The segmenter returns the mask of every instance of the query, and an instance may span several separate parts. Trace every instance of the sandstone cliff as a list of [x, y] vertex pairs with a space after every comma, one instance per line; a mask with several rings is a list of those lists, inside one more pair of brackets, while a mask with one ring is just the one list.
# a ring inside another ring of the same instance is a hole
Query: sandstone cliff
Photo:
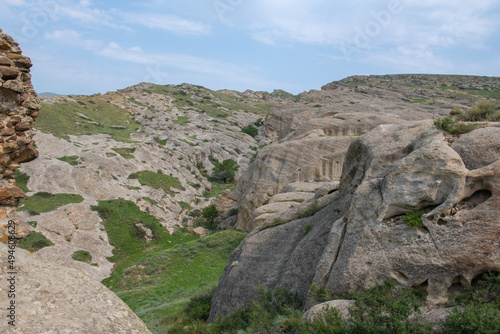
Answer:
[[[498, 79], [438, 76], [402, 75], [391, 76], [350, 77], [324, 86], [321, 91], [312, 91], [301, 94], [296, 102], [276, 107], [267, 116], [264, 125], [264, 133], [273, 143], [260, 151], [255, 160], [238, 181], [237, 187], [239, 212], [237, 228], [249, 231], [265, 221], [270, 221], [270, 215], [262, 216], [262, 210], [257, 209], [269, 203], [274, 195], [279, 194], [287, 184], [297, 182], [315, 182], [338, 181], [342, 170], [343, 161], [350, 143], [359, 136], [382, 124], [401, 124], [413, 121], [437, 118], [447, 115], [454, 108], [467, 108], [477, 101], [479, 96], [456, 93], [456, 88], [445, 86], [455, 84], [457, 80], [464, 82], [464, 89], [477, 88], [486, 89], [498, 87]], [[274, 214], [271, 220], [279, 216]]]
[[[446, 300], [448, 291], [454, 284], [469, 285], [475, 277], [487, 271], [500, 269], [500, 169], [500, 156], [498, 151], [500, 128], [496, 127], [476, 130], [456, 140], [451, 147], [449, 135], [436, 128], [431, 120], [394, 125], [381, 125], [364, 135], [353, 140], [345, 156], [339, 189], [322, 198], [327, 199], [306, 217], [300, 215], [256, 228], [234, 252], [229, 260], [212, 301], [211, 319], [242, 306], [257, 296], [257, 287], [261, 285], [270, 290], [280, 286], [293, 291], [308, 299], [307, 306], [315, 304], [310, 295], [311, 286], [326, 288], [339, 295], [350, 293], [360, 287], [371, 287], [388, 279], [393, 279], [403, 286], [420, 286], [427, 290], [429, 302], [441, 302]], [[407, 213], [421, 215], [422, 227], [411, 227], [405, 221]], [[472, 159], [471, 154], [486, 158]], [[312, 207], [310, 202], [301, 205]]]

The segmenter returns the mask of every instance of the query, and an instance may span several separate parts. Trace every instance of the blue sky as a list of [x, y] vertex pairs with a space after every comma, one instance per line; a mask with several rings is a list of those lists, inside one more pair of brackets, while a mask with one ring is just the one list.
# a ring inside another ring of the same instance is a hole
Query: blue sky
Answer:
[[496, 0], [364, 0], [168, 0], [121, 1], [75, 0], [0, 0], [0, 28], [20, 42], [23, 53], [33, 60], [33, 83], [37, 91], [70, 94], [104, 93], [146, 81], [161, 84], [178, 84], [186, 82], [214, 89], [265, 90], [283, 89], [293, 93], [319, 88], [326, 83], [352, 75], [407, 73], [465, 74], [476, 75], [500, 76], [500, 1]]

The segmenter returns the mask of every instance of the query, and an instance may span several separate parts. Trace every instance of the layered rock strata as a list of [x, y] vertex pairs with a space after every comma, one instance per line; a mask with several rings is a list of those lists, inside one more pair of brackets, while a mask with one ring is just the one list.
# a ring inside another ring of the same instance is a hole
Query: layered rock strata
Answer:
[[[339, 190], [325, 197], [328, 201], [321, 210], [309, 211], [312, 216], [269, 225], [254, 230], [232, 254], [222, 276], [212, 302], [211, 319], [245, 305], [258, 296], [258, 286], [273, 289], [279, 286], [298, 293], [307, 300], [306, 307], [314, 306], [310, 287], [325, 288], [338, 295], [346, 295], [361, 287], [369, 288], [389, 279], [396, 280], [401, 286], [419, 286], [427, 290], [429, 303], [441, 303], [447, 299], [448, 291], [456, 285], [467, 286], [478, 276], [487, 271], [500, 270], [500, 153], [487, 147], [490, 136], [500, 138], [500, 128], [476, 130], [460, 138], [450, 148], [448, 135], [435, 127], [431, 120], [398, 125], [382, 125], [352, 141], [345, 157]], [[414, 228], [407, 223], [407, 214], [420, 216], [423, 225]], [[466, 149], [467, 143], [475, 143], [475, 153], [471, 147]], [[488, 158], [475, 159], [474, 155]]]

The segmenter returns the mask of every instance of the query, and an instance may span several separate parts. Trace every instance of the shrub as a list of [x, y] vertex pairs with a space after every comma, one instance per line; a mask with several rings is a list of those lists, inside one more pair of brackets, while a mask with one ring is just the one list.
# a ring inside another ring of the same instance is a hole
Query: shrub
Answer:
[[205, 220], [205, 226], [211, 230], [215, 230], [215, 219], [218, 217], [219, 213], [215, 205], [210, 205], [210, 206], [203, 208], [201, 214], [202, 216]]
[[239, 166], [237, 162], [231, 159], [227, 159], [221, 162], [215, 162], [213, 172], [211, 177], [220, 182], [225, 183], [229, 183], [234, 182], [236, 173], [237, 169], [238, 171]]
[[422, 222], [422, 216], [425, 212], [416, 210], [406, 213], [402, 218], [408, 226], [415, 228], [421, 227], [425, 227]]
[[186, 307], [185, 307], [184, 311], [191, 319], [205, 321], [208, 319], [210, 312], [212, 298], [215, 291], [215, 287], [213, 289], [203, 294], [197, 296], [191, 297], [190, 301]]
[[243, 128], [242, 129], [241, 131], [253, 137], [257, 136], [258, 132], [258, 128], [251, 124], [249, 124], [249, 125]]
[[477, 283], [466, 289], [465, 293], [460, 295], [454, 300], [464, 307], [460, 308], [455, 308], [443, 325], [443, 333], [447, 334], [456, 333], [468, 334], [471, 333], [487, 334], [500, 333], [500, 274], [488, 273], [483, 278], [478, 280]]
[[452, 134], [462, 134], [470, 132], [478, 128], [480, 126], [477, 124], [468, 124], [460, 122], [458, 122], [451, 117], [446, 117], [444, 118], [435, 120], [434, 123], [437, 127]]
[[500, 120], [500, 105], [496, 105], [493, 101], [482, 101], [472, 107], [472, 108], [459, 116], [462, 121], [473, 121], [471, 122], [488, 120], [491, 121], [496, 121]]

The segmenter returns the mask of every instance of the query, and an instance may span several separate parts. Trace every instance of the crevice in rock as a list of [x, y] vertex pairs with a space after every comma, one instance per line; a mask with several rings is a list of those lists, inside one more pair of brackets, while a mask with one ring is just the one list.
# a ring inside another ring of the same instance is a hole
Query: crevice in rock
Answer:
[[490, 270], [492, 271], [487, 270], [479, 273], [472, 279], [470, 285], [472, 286], [476, 286], [480, 280], [484, 280], [490, 273], [492, 273], [497, 276], [500, 275], [500, 271], [496, 270]]
[[453, 279], [452, 284], [448, 287], [447, 294], [449, 295], [457, 293], [461, 293], [465, 291], [466, 287], [468, 287], [469, 283], [467, 279], [461, 275], [459, 275]]
[[492, 192], [488, 190], [481, 190], [477, 191], [471, 196], [465, 199], [453, 206], [451, 210], [451, 215], [455, 215], [458, 211], [465, 210], [471, 210], [475, 208], [477, 206], [485, 202], [490, 198], [492, 197]]

